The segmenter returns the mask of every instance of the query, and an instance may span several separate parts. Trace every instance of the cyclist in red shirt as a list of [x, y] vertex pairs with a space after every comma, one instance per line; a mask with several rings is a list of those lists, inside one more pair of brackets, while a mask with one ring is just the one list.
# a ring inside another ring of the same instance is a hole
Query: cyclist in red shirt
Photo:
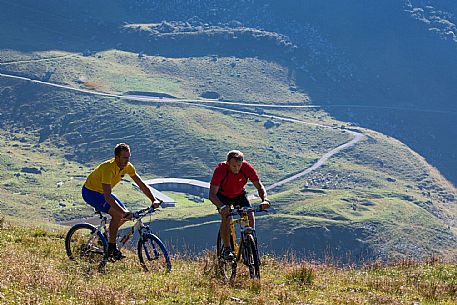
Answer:
[[[214, 171], [210, 185], [209, 198], [216, 207], [221, 215], [221, 224], [220, 226], [221, 238], [224, 244], [224, 249], [222, 253], [223, 258], [227, 260], [234, 260], [234, 254], [230, 247], [230, 218], [229, 214], [231, 204], [235, 207], [251, 207], [245, 189], [248, 179], [251, 181], [256, 188], [263, 203], [261, 207], [265, 209], [270, 206], [264, 202], [268, 202], [265, 188], [261, 182], [255, 170], [244, 158], [243, 153], [237, 150], [232, 150], [227, 155], [227, 160], [218, 164]], [[248, 214], [249, 221], [249, 225], [254, 228], [255, 224], [254, 213], [252, 212]]]

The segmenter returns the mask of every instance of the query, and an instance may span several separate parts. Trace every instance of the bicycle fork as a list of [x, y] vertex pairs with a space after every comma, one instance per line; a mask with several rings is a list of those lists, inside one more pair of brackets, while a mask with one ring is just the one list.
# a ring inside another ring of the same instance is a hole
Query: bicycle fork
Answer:
[[[142, 225], [139, 228], [140, 234], [140, 238], [144, 241], [142, 244], [143, 249], [147, 259], [149, 261], [155, 260], [159, 258], [160, 254], [160, 253], [157, 248], [156, 244], [150, 236], [152, 234], [149, 230], [149, 227]], [[151, 252], [148, 248], [147, 243], [150, 242], [152, 246], [152, 253], [149, 252]], [[143, 233], [143, 230], [147, 231], [145, 232], [147, 233]]]

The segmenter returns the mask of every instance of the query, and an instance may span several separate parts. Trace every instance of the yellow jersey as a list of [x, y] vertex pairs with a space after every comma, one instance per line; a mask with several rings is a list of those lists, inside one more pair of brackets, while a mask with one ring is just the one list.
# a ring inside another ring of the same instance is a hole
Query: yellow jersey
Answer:
[[103, 194], [103, 189], [102, 184], [110, 184], [112, 188], [123, 178], [126, 173], [131, 177], [136, 176], [136, 171], [134, 166], [130, 162], [121, 170], [117, 165], [114, 158], [113, 158], [102, 163], [98, 166], [95, 169], [87, 178], [84, 185], [90, 190], [98, 192]]

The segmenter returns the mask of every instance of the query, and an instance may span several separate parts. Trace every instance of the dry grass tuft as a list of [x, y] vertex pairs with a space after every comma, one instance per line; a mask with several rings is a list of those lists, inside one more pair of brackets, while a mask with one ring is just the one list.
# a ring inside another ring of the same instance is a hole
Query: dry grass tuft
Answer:
[[286, 278], [292, 283], [296, 283], [300, 285], [312, 285], [313, 282], [316, 276], [316, 272], [315, 267], [306, 263], [302, 263], [292, 267], [291, 270], [286, 271]]

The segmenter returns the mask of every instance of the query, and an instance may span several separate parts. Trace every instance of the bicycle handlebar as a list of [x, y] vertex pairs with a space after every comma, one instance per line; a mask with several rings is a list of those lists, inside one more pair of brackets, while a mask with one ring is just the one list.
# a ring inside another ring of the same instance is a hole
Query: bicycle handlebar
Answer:
[[264, 209], [262, 209], [261, 210], [260, 205], [256, 207], [258, 208], [248, 207], [244, 207], [233, 209], [230, 210], [230, 215], [233, 216], [240, 215], [243, 213], [247, 213], [251, 212], [258, 213], [263, 212], [268, 213], [268, 210]]
[[[156, 208], [154, 208], [151, 204], [151, 206], [140, 210], [132, 213], [132, 217], [133, 219], [137, 219], [143, 217], [148, 214], [151, 214], [155, 212]], [[159, 203], [159, 205], [163, 203], [164, 202], [160, 199], [156, 198], [156, 199]]]

